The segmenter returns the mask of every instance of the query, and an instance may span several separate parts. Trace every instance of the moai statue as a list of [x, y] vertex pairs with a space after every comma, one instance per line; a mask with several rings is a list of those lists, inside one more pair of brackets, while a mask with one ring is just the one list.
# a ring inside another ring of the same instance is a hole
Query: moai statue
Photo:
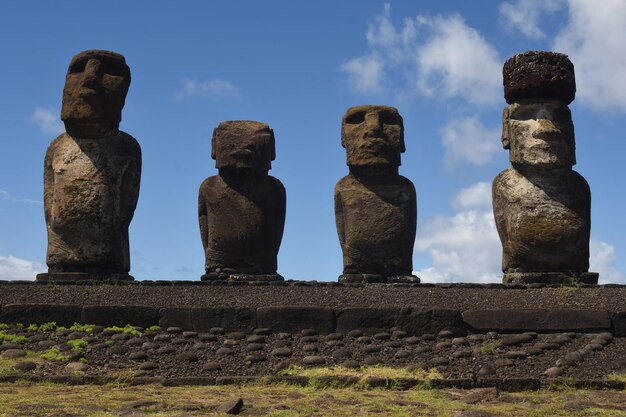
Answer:
[[571, 168], [576, 163], [573, 121], [568, 106], [575, 98], [575, 84], [574, 67], [566, 55], [552, 52], [530, 51], [513, 56], [504, 64], [503, 71], [505, 98], [508, 104], [503, 113], [502, 145], [509, 150], [511, 167], [500, 173], [493, 182], [493, 208], [497, 228], [503, 247], [504, 283], [543, 283], [552, 284], [597, 283], [598, 273], [589, 273], [590, 189], [585, 179]]
[[66, 77], [61, 115], [66, 130], [49, 145], [44, 161], [44, 205], [48, 239], [47, 258], [48, 272], [37, 276], [37, 281], [113, 280], [131, 280], [128, 229], [138, 200], [141, 169], [141, 149], [134, 138], [118, 129], [125, 100], [131, 79], [130, 70], [122, 55], [110, 51], [90, 50], [79, 53], [72, 59]]
[[275, 156], [275, 143], [274, 132], [267, 124], [254, 121], [227, 121], [221, 123], [213, 132], [211, 157], [215, 160], [219, 174], [205, 179], [199, 189], [199, 220], [201, 237], [205, 253], [205, 273], [201, 280], [281, 281], [282, 277], [277, 274], [277, 257], [282, 238], [286, 211], [286, 199], [285, 190], [281, 182], [268, 174]]
[[349, 108], [342, 119], [341, 145], [346, 149], [349, 173], [336, 184], [334, 193], [336, 226], [343, 254], [343, 273], [338, 279], [342, 282], [420, 282], [412, 273], [412, 256], [416, 230], [416, 194], [412, 182], [399, 174], [400, 156], [405, 150], [403, 120], [395, 107], [367, 105]]

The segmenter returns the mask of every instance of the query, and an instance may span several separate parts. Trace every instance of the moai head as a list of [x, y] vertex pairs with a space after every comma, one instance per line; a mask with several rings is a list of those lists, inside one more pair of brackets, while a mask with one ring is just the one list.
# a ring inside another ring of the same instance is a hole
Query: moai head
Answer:
[[271, 161], [275, 159], [275, 143], [274, 132], [267, 124], [254, 121], [224, 121], [213, 131], [211, 157], [216, 160], [216, 169], [243, 169], [267, 172], [271, 167]]
[[65, 124], [66, 130], [70, 135], [78, 137], [91, 137], [106, 136], [117, 132], [121, 118], [121, 113], [131, 80], [130, 69], [126, 64], [123, 56], [113, 52], [101, 50], [88, 50], [75, 55], [69, 66], [64, 87], [61, 117]]
[[503, 65], [503, 77], [505, 98], [509, 106], [504, 109], [503, 116], [502, 142], [504, 149], [510, 149], [510, 162], [515, 166], [531, 166], [539, 168], [571, 168], [575, 163], [575, 143], [573, 123], [568, 105], [574, 99], [575, 93], [574, 66], [565, 54], [540, 51], [530, 51], [513, 56]]
[[347, 153], [347, 163], [350, 167], [381, 166], [398, 167], [401, 163], [400, 153], [405, 152], [403, 120], [396, 108], [392, 107], [376, 105], [363, 105], [349, 108], [342, 119], [341, 142]]

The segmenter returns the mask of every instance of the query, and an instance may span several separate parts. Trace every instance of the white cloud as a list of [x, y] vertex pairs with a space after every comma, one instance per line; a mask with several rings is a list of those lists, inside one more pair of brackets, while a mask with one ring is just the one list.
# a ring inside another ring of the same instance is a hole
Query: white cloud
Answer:
[[502, 277], [501, 266], [501, 244], [496, 230], [492, 212], [487, 210], [466, 210], [449, 217], [437, 217], [429, 220], [419, 228], [415, 246], [415, 251], [428, 253], [432, 259], [432, 266], [415, 272], [424, 282], [501, 282]]
[[[432, 260], [432, 265], [413, 272], [425, 283], [440, 282], [501, 282], [502, 278], [501, 265], [502, 247], [497, 231], [492, 211], [491, 186], [490, 182], [478, 182], [460, 190], [453, 200], [453, 206], [459, 211], [450, 217], [439, 216], [426, 220], [418, 229], [414, 250], [429, 255]], [[599, 283], [626, 283], [626, 274], [616, 269], [617, 256], [614, 246], [592, 237], [590, 243], [590, 272], [600, 272]]]
[[548, 13], [553, 13], [563, 8], [564, 4], [563, 0], [553, 0], [549, 1], [543, 0], [519, 0], [515, 3], [505, 2], [500, 5], [499, 10], [502, 25], [509, 30], [516, 30], [520, 32], [525, 36], [532, 39], [544, 39], [546, 36], [539, 26], [539, 21], [543, 14]]
[[388, 85], [398, 98], [413, 94], [422, 94], [429, 97], [458, 98], [475, 105], [489, 105], [499, 102], [501, 94], [501, 63], [495, 48], [486, 41], [477, 30], [467, 26], [460, 15], [442, 16], [429, 16], [419, 15], [415, 18], [405, 18], [400, 26], [395, 26], [391, 19], [391, 7], [386, 3], [381, 14], [377, 15], [367, 31], [366, 35], [369, 51], [359, 57], [348, 60], [340, 69], [348, 74], [348, 82], [355, 92], [375, 94], [382, 91], [381, 85]]
[[463, 188], [455, 197], [453, 201], [453, 207], [458, 210], [491, 208], [492, 194], [492, 186], [490, 182], [478, 182], [466, 188]]
[[592, 238], [590, 242], [590, 272], [599, 272], [599, 283], [626, 283], [626, 274], [615, 269], [616, 254], [613, 246], [605, 242]]
[[175, 102], [190, 97], [202, 97], [225, 98], [238, 100], [240, 97], [239, 89], [230, 82], [217, 78], [213, 78], [205, 81], [201, 81], [193, 79], [183, 79], [181, 82], [181, 87], [174, 97]]
[[569, 20], [567, 25], [556, 37], [553, 44], [553, 50], [568, 54], [575, 66], [577, 86], [577, 101], [596, 110], [605, 110], [626, 112], [626, 79], [623, 74], [626, 63], [626, 48], [624, 48], [624, 39], [626, 39], [626, 2], [622, 0], [604, 0], [600, 3], [586, 0], [569, 0]]
[[445, 151], [444, 160], [444, 164], [449, 168], [453, 168], [460, 163], [467, 163], [477, 166], [482, 166], [488, 163], [492, 160], [493, 156], [497, 154], [501, 147], [500, 134], [500, 129], [489, 129], [484, 126], [477, 117], [465, 117], [450, 120], [441, 130], [441, 140]]
[[351, 59], [342, 64], [340, 70], [348, 74], [348, 82], [353, 91], [363, 94], [373, 93], [377, 93], [382, 90], [381, 81], [383, 65], [379, 58], [374, 55], [370, 55]]
[[47, 271], [47, 269], [45, 265], [39, 262], [26, 260], [15, 257], [11, 255], [6, 256], [8, 257], [0, 256], [0, 279], [5, 280], [35, 280], [36, 274]]
[[418, 50], [416, 58], [419, 73], [418, 86], [426, 95], [438, 95], [443, 94], [444, 98], [461, 97], [470, 104], [483, 105], [489, 105], [501, 101], [501, 61], [495, 48], [491, 45], [480, 35], [478, 31], [466, 25], [462, 17], [458, 15], [447, 17], [437, 16], [433, 18], [418, 17], [418, 24], [430, 30], [431, 35]]
[[59, 111], [53, 108], [48, 108], [36, 107], [30, 118], [31, 122], [36, 124], [38, 126], [42, 133], [52, 135], [58, 135], [64, 132], [65, 128], [59, 117]]
[[450, 217], [440, 216], [427, 220], [423, 225], [419, 226], [414, 251], [427, 253], [432, 259], [432, 266], [428, 267], [416, 272], [423, 282], [501, 282], [502, 277], [501, 266], [501, 245], [491, 209], [491, 194], [484, 191], [490, 184], [486, 182], [479, 182], [461, 190], [454, 200], [462, 210]]
[[22, 203], [39, 204], [43, 204], [43, 201], [26, 198], [17, 197], [11, 194], [7, 191], [2, 189], [0, 189], [0, 200], [7, 201], [15, 203]]

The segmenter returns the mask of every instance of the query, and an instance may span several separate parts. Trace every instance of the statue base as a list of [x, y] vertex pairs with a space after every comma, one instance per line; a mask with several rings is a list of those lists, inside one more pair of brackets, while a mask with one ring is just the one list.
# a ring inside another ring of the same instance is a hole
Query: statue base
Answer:
[[103, 273], [71, 272], [49, 272], [36, 275], [36, 282], [67, 282], [90, 281], [134, 281], [134, 277], [126, 273]]
[[537, 283], [546, 284], [566, 285], [589, 284], [598, 284], [599, 273], [591, 272], [572, 273], [562, 272], [513, 272], [509, 273], [505, 273], [503, 277], [503, 284], [533, 284]]
[[281, 275], [277, 274], [252, 274], [240, 273], [218, 272], [209, 272], [201, 276], [201, 281], [236, 281], [243, 282], [262, 281], [273, 282], [280, 281], [284, 281], [284, 279]]
[[420, 283], [420, 279], [416, 276], [412, 275], [386, 276], [381, 274], [343, 274], [338, 277], [338, 281], [342, 283]]

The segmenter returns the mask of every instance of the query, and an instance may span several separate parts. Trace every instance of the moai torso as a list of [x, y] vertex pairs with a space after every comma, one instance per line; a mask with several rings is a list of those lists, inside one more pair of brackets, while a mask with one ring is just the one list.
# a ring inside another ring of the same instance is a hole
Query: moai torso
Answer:
[[396, 281], [419, 282], [418, 278], [412, 275], [412, 255], [416, 229], [416, 194], [412, 182], [399, 175], [400, 153], [404, 151], [404, 143], [402, 119], [395, 108], [383, 106], [357, 106], [349, 109], [343, 119], [342, 128], [342, 144], [346, 149], [350, 174], [339, 181], [335, 188], [335, 216], [338, 235], [343, 255], [343, 274], [338, 278], [343, 282], [391, 282]]
[[48, 273], [38, 275], [37, 280], [134, 279], [128, 274], [130, 267], [128, 229], [138, 199], [141, 170], [141, 150], [136, 140], [118, 129], [122, 110], [130, 81], [130, 71], [122, 55], [107, 51], [92, 50], [79, 53], [71, 61], [66, 78], [61, 116], [67, 130], [52, 142], [47, 151], [44, 163], [44, 205], [48, 236], [47, 262], [49, 269]]
[[511, 167], [498, 175], [493, 184], [494, 194], [493, 206], [497, 227], [503, 243], [503, 272], [587, 271], [589, 266], [590, 193], [588, 183], [576, 171], [564, 171], [562, 175], [546, 176], [523, 175]]
[[138, 197], [141, 162], [140, 148], [134, 138], [120, 131], [116, 136], [104, 139], [74, 139], [65, 132], [52, 143], [46, 156], [45, 171], [46, 217], [49, 241], [47, 262], [50, 267], [69, 272], [128, 272], [130, 268], [128, 229]]
[[226, 270], [230, 273], [245, 274], [276, 274], [277, 266], [277, 256], [282, 237], [285, 208], [285, 191], [280, 181], [271, 176], [227, 179], [220, 176], [214, 176], [206, 179], [201, 185], [199, 202], [206, 214], [206, 224], [205, 271], [210, 272]]
[[410, 276], [412, 272], [412, 254], [416, 225], [416, 194], [413, 184], [406, 178], [399, 175], [389, 178], [360, 181], [355, 175], [348, 175], [339, 181], [335, 188], [335, 209], [338, 231], [343, 253], [344, 265], [344, 274], [374, 274], [386, 276]]
[[566, 55], [555, 53], [534, 51], [514, 56], [504, 66], [505, 97], [509, 105], [503, 112], [503, 147], [510, 150], [511, 167], [500, 173], [493, 182], [493, 207], [496, 224], [503, 246], [503, 261], [504, 283], [554, 283], [597, 282], [598, 274], [589, 273], [590, 189], [584, 178], [571, 168], [576, 163], [574, 129], [568, 105], [574, 98], [575, 88], [573, 66]]
[[264, 280], [283, 280], [277, 273], [277, 258], [284, 227], [286, 203], [285, 191], [281, 181], [267, 174], [275, 155], [273, 132], [266, 124], [250, 121], [222, 122], [214, 131], [212, 155], [220, 174], [207, 178], [201, 185], [199, 193], [199, 213], [200, 231], [205, 253], [205, 274], [201, 279]]

